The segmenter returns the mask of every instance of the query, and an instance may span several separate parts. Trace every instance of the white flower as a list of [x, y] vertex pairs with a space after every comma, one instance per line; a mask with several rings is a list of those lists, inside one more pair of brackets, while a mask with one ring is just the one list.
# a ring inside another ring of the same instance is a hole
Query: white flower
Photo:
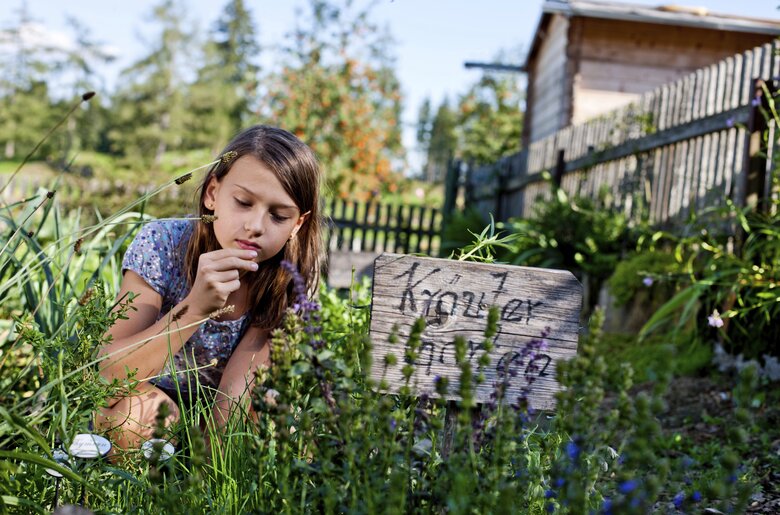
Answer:
[[264, 395], [264, 400], [267, 405], [274, 408], [277, 404], [276, 400], [280, 393], [274, 389], [268, 389]]
[[721, 328], [724, 324], [724, 322], [720, 315], [720, 314], [717, 310], [713, 310], [712, 314], [708, 316], [708, 325], [712, 327]]

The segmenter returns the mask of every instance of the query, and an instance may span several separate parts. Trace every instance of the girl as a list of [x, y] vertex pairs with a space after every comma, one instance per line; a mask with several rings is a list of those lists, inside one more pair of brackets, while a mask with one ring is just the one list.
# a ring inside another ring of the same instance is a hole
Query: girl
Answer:
[[135, 238], [122, 261], [123, 277], [118, 299], [135, 293], [127, 318], [119, 320], [110, 330], [111, 341], [100, 350], [103, 358], [101, 374], [108, 380], [125, 378], [134, 373], [140, 384], [129, 396], [113, 399], [97, 416], [98, 427], [112, 432], [115, 445], [125, 449], [136, 449], [151, 436], [157, 411], [163, 402], [171, 407], [167, 425], [179, 418], [180, 412], [175, 401], [181, 396], [185, 405], [197, 395], [197, 384], [214, 390], [214, 417], [218, 425], [224, 423], [232, 404], [241, 400], [250, 391], [256, 368], [269, 360], [268, 332], [279, 325], [284, 313], [294, 300], [290, 275], [279, 266], [282, 259], [293, 263], [303, 275], [310, 293], [317, 284], [321, 238], [319, 206], [320, 169], [312, 150], [287, 131], [267, 126], [254, 126], [237, 135], [223, 151], [222, 159], [209, 170], [199, 190], [199, 220], [160, 220], [146, 225]]

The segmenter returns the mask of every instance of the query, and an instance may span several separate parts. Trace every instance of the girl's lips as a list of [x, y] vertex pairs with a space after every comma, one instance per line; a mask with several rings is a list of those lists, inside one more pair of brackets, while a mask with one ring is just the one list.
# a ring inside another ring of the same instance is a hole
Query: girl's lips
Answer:
[[257, 245], [251, 242], [244, 240], [236, 240], [238, 245], [243, 249], [248, 250], [253, 250], [257, 251], [260, 247]]

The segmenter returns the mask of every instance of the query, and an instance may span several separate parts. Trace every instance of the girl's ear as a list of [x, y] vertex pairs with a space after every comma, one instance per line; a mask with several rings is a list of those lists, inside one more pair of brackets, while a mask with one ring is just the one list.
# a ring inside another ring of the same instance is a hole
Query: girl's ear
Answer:
[[295, 225], [292, 230], [290, 237], [290, 239], [291, 239], [296, 236], [297, 233], [301, 228], [307, 219], [311, 212], [312, 211], [307, 211], [307, 212], [301, 215], [298, 219]]
[[204, 206], [208, 209], [213, 211], [215, 207], [216, 203], [216, 199], [219, 188], [219, 183], [213, 175], [209, 180], [207, 184], [205, 189], [204, 200]]

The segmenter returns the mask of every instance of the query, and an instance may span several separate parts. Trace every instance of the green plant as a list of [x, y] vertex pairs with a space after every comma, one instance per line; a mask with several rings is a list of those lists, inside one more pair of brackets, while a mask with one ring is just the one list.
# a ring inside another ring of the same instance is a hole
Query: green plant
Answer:
[[607, 283], [617, 306], [625, 305], [632, 301], [647, 304], [654, 305], [674, 293], [672, 277], [679, 271], [680, 267], [672, 253], [655, 250], [649, 251], [640, 251], [620, 261], [615, 268]]

